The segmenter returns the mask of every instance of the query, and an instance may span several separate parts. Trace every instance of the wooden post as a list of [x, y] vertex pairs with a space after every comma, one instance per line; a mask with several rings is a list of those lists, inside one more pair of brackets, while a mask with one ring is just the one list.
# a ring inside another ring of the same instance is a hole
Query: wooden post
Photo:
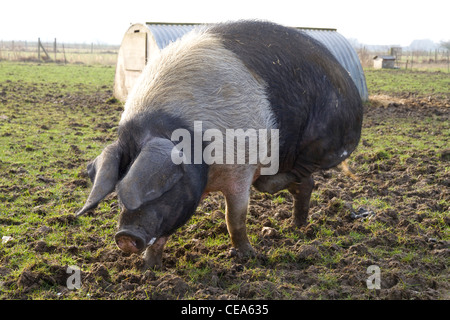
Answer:
[[57, 48], [57, 41], [55, 37], [54, 42], [54, 59], [56, 63]]
[[450, 72], [450, 50], [447, 49], [447, 72]]
[[66, 64], [67, 63], [65, 51], [64, 44], [62, 44], [64, 59], [64, 64]]
[[38, 38], [38, 58], [40, 61], [40, 49], [41, 47], [46, 56], [48, 60], [52, 60], [51, 59], [49, 55], [42, 44], [40, 40], [40, 38]]

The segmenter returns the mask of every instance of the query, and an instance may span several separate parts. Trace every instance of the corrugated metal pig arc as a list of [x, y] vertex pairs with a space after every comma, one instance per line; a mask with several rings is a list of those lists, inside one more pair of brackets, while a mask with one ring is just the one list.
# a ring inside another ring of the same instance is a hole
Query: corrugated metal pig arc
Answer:
[[[348, 41], [334, 29], [318, 29], [298, 28], [326, 46], [341, 64], [349, 73], [357, 88], [363, 101], [368, 101], [368, 91], [363, 70], [357, 54]], [[124, 38], [135, 29], [138, 28], [142, 31], [146, 30], [151, 34], [154, 39], [153, 47], [156, 47], [160, 50], [181, 37], [195, 28], [204, 27], [204, 24], [178, 24], [156, 23], [147, 23], [145, 24], [135, 24], [130, 27]], [[128, 48], [120, 48], [114, 88], [114, 95], [120, 100], [124, 102], [129, 91], [137, 77], [136, 71], [124, 69], [124, 57], [120, 54]], [[151, 53], [149, 48], [153, 43], [149, 43], [146, 56], [149, 57]], [[131, 48], [128, 50], [140, 50], [140, 48]], [[123, 41], [122, 46], [129, 42]], [[151, 41], [150, 36], [147, 41]]]

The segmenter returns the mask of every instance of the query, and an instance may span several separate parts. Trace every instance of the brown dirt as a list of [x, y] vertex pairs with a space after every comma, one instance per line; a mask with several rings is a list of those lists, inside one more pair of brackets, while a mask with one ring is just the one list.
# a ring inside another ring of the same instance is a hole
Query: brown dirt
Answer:
[[[163, 270], [139, 271], [143, 264], [141, 256], [124, 254], [101, 235], [93, 234], [77, 245], [50, 246], [38, 238], [61, 225], [76, 225], [72, 214], [46, 218], [46, 226], [33, 226], [29, 244], [37, 255], [52, 253], [68, 254], [78, 261], [83, 270], [81, 274], [82, 290], [77, 294], [89, 294], [90, 298], [103, 299], [127, 298], [132, 299], [356, 299], [449, 299], [448, 271], [449, 253], [448, 230], [450, 219], [443, 200], [449, 201], [449, 151], [425, 153], [412, 150], [410, 157], [402, 162], [397, 156], [386, 158], [383, 153], [355, 154], [350, 166], [359, 180], [353, 180], [337, 169], [315, 174], [316, 185], [310, 211], [311, 220], [307, 226], [297, 229], [290, 225], [292, 198], [286, 191], [281, 193], [285, 200], [280, 203], [274, 202], [275, 197], [253, 191], [248, 213], [248, 229], [258, 256], [249, 260], [237, 257], [228, 240], [218, 245], [207, 245], [207, 239], [219, 239], [227, 234], [223, 211], [224, 201], [222, 194], [213, 194], [201, 204], [191, 222], [179, 230], [164, 252]], [[388, 118], [422, 118], [429, 116], [441, 118], [442, 127], [434, 130], [444, 130], [449, 122], [449, 101], [384, 97], [375, 97], [366, 108], [364, 128], [376, 126]], [[48, 268], [44, 270], [32, 264], [17, 275], [6, 265], [0, 267], [0, 275], [6, 277], [2, 287], [16, 287], [20, 289], [12, 298], [29, 298], [32, 291], [50, 289], [44, 295], [50, 300], [74, 294], [66, 288], [67, 267], [48, 260]], [[386, 208], [364, 208], [374, 213], [363, 219], [353, 219], [350, 213], [358, 208], [351, 202], [356, 198], [382, 199], [390, 205]], [[381, 290], [369, 290], [366, 285], [367, 269], [371, 265], [378, 265], [381, 270]], [[66, 107], [83, 103], [98, 105], [99, 101], [85, 101], [85, 97], [67, 96], [62, 98]], [[96, 130], [107, 130], [116, 124], [107, 121], [96, 124]], [[83, 179], [75, 179], [69, 183], [77, 187], [89, 188], [89, 184]], [[444, 230], [438, 216], [429, 211], [441, 212], [445, 226]], [[15, 224], [14, 220], [2, 217], [1, 224]], [[59, 182], [43, 176], [39, 179], [50, 184]], [[102, 224], [102, 216], [95, 216], [92, 224]], [[369, 148], [371, 143], [363, 136], [360, 143]], [[76, 145], [71, 150], [76, 154], [81, 152]], [[118, 215], [116, 206], [110, 216]], [[36, 207], [46, 202], [37, 200]], [[84, 126], [74, 122], [73, 128]], [[369, 170], [358, 170], [365, 165]], [[420, 132], [410, 132], [419, 137]], [[440, 172], [439, 177], [434, 177], [435, 172]], [[415, 254], [412, 259], [407, 253]]]

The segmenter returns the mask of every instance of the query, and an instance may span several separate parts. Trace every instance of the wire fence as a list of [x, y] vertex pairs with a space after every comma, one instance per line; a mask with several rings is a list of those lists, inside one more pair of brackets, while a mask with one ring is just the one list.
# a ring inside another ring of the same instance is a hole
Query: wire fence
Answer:
[[[43, 42], [39, 39], [36, 41], [6, 41], [0, 40], [0, 60], [66, 63], [77, 64], [87, 64], [116, 65], [118, 52], [120, 47], [119, 45], [113, 45], [90, 43], [61, 43], [56, 40]], [[374, 68], [374, 57], [382, 55], [390, 55], [395, 57], [394, 68], [399, 69], [433, 71], [450, 72], [450, 51], [443, 48], [427, 51], [413, 50], [397, 47], [387, 47], [382, 50], [368, 50], [366, 47], [362, 46], [355, 49], [364, 68]]]
[[392, 67], [396, 69], [432, 71], [450, 72], [450, 51], [443, 48], [431, 50], [409, 50], [398, 47], [392, 48], [387, 48], [384, 50], [371, 51], [363, 47], [361, 47], [356, 49], [362, 65], [365, 68], [375, 68], [374, 58], [378, 56], [389, 56], [395, 59]]
[[89, 43], [61, 43], [56, 40], [44, 42], [37, 38], [37, 41], [8, 41], [0, 40], [0, 60], [19, 61], [48, 62], [60, 63], [89, 64], [115, 65], [117, 60], [119, 45], [112, 45]]

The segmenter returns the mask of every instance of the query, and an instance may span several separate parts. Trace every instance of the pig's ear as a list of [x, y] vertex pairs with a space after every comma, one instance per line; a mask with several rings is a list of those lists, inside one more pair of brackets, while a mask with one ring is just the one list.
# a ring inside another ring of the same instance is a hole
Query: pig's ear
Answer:
[[113, 191], [118, 180], [121, 154], [121, 150], [117, 142], [105, 148], [101, 154], [92, 162], [87, 167], [88, 174], [93, 184], [91, 192], [83, 208], [76, 213], [76, 217], [82, 215], [91, 209], [95, 208], [101, 200]]
[[129, 210], [135, 210], [145, 203], [156, 199], [169, 190], [180, 180], [183, 175], [183, 170], [181, 166], [174, 163], [171, 158], [171, 153], [174, 145], [169, 139], [157, 138], [152, 138], [143, 148], [126, 175], [120, 182], [117, 187], [118, 196], [125, 207]]

